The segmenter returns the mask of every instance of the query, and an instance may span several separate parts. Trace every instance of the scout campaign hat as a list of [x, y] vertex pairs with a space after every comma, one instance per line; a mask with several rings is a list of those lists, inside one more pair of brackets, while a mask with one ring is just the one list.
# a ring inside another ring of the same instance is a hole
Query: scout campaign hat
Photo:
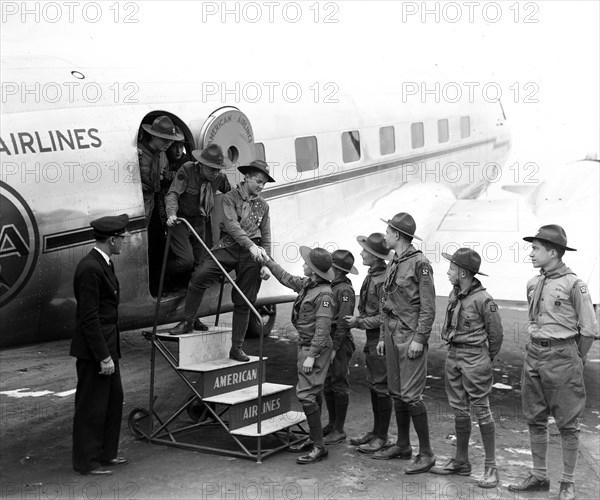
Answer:
[[332, 255], [326, 250], [319, 247], [312, 249], [306, 246], [300, 246], [300, 252], [301, 256], [308, 266], [318, 275], [326, 280], [331, 281], [334, 279], [334, 273], [331, 268], [332, 264]]
[[126, 237], [131, 235], [127, 229], [127, 226], [129, 222], [129, 218], [127, 214], [123, 214], [116, 216], [108, 216], [97, 219], [90, 222], [90, 226], [92, 226], [94, 236], [105, 238], [116, 236]]
[[340, 250], [333, 251], [332, 256], [332, 266], [347, 273], [358, 275], [358, 270], [353, 266], [355, 259], [351, 252], [347, 250]]
[[416, 224], [413, 217], [407, 213], [402, 212], [395, 215], [391, 220], [380, 219], [384, 222], [393, 228], [400, 232], [416, 239], [422, 241], [422, 239], [414, 234], [416, 230]]
[[260, 160], [256, 160], [247, 165], [239, 166], [238, 169], [244, 175], [253, 171], [259, 171], [265, 174], [267, 177], [268, 182], [275, 182], [275, 180], [271, 177], [268, 164], [264, 161]]
[[367, 237], [363, 236], [357, 236], [356, 239], [359, 244], [363, 249], [377, 257], [381, 259], [387, 260], [391, 260], [391, 252], [385, 244], [384, 237], [383, 233], [373, 233]]
[[472, 272], [475, 274], [479, 274], [487, 277], [488, 275], [479, 271], [481, 263], [481, 257], [477, 252], [469, 248], [460, 248], [452, 255], [442, 252], [443, 257], [460, 267]]
[[576, 251], [576, 249], [567, 246], [567, 237], [563, 227], [552, 224], [543, 226], [540, 228], [535, 236], [525, 237], [522, 239], [528, 242], [532, 242], [534, 239], [548, 242], [561, 248], [568, 251]]
[[217, 169], [222, 169], [226, 168], [226, 161], [223, 154], [221, 147], [215, 143], [211, 143], [201, 150], [193, 150], [192, 154], [195, 159], [201, 163], [209, 167]]
[[156, 118], [151, 125], [146, 124], [142, 124], [142, 128], [149, 133], [160, 138], [176, 141], [180, 141], [184, 139], [184, 135], [177, 130], [171, 119], [167, 116], [163, 115]]

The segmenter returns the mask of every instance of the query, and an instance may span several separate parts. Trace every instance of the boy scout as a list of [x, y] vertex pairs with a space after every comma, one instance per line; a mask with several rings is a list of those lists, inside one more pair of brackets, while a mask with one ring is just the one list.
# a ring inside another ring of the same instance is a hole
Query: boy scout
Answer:
[[411, 418], [419, 440], [419, 453], [405, 470], [408, 475], [427, 472], [435, 463], [436, 459], [430, 444], [427, 409], [422, 397], [427, 375], [427, 344], [435, 316], [435, 293], [432, 268], [427, 259], [411, 243], [415, 237], [416, 223], [409, 213], [398, 213], [388, 222], [385, 237], [386, 245], [395, 252], [394, 260], [388, 265], [383, 286], [383, 297], [381, 307], [382, 324], [377, 351], [380, 355], [386, 354], [388, 389], [394, 402], [398, 431], [398, 442], [389, 448], [376, 452], [373, 457], [379, 459], [401, 458], [408, 459], [412, 456], [409, 433]]
[[280, 283], [294, 290], [299, 294], [294, 303], [292, 313], [292, 323], [298, 332], [298, 359], [297, 364], [298, 374], [297, 395], [307, 419], [310, 432], [309, 438], [297, 445], [290, 447], [290, 451], [309, 452], [297, 458], [297, 463], [302, 464], [314, 463], [327, 457], [328, 452], [324, 445], [320, 411], [318, 396], [323, 388], [330, 362], [332, 348], [331, 325], [335, 305], [330, 284], [334, 277], [331, 254], [323, 248], [310, 249], [305, 246], [300, 246], [300, 253], [304, 261], [304, 277], [292, 276], [270, 259], [265, 263]]
[[456, 456], [448, 461], [443, 467], [433, 467], [430, 472], [441, 475], [456, 474], [465, 476], [471, 474], [471, 465], [468, 458], [468, 450], [471, 431], [471, 420], [470, 407], [473, 406], [479, 424], [485, 455], [484, 477], [476, 483], [483, 488], [497, 487], [499, 479], [495, 458], [495, 424], [488, 399], [493, 384], [492, 363], [501, 348], [503, 337], [503, 331], [497, 306], [475, 275], [488, 276], [480, 272], [481, 258], [477, 252], [468, 248], [460, 248], [452, 255], [441, 253], [451, 263], [447, 274], [453, 289], [451, 293], [441, 334], [442, 339], [449, 344], [445, 367], [445, 386], [450, 406], [454, 409], [456, 438]]
[[349, 402], [349, 363], [355, 348], [353, 337], [343, 318], [353, 314], [355, 305], [355, 293], [347, 274], [359, 274], [354, 265], [354, 258], [350, 251], [340, 249], [332, 252], [332, 265], [335, 276], [331, 284], [335, 305], [331, 327], [332, 345], [331, 363], [328, 369], [324, 387], [324, 396], [328, 411], [329, 422], [323, 430], [326, 445], [336, 444], [346, 439], [344, 428]]
[[169, 262], [168, 272], [170, 276], [187, 274], [200, 264], [203, 248], [194, 236], [190, 237], [190, 232], [187, 226], [176, 221], [178, 217], [185, 218], [203, 240], [206, 240], [206, 222], [210, 215], [214, 206], [213, 184], [219, 181], [219, 189], [224, 193], [232, 190], [225, 175], [220, 172], [226, 167], [224, 155], [220, 146], [212, 143], [202, 150], [193, 150], [192, 154], [196, 161], [183, 163], [172, 182], [165, 199], [167, 219], [167, 225], [172, 228], [170, 248], [174, 258]]
[[[268, 203], [260, 195], [266, 183], [275, 181], [270, 175], [267, 163], [257, 159], [248, 165], [239, 166], [238, 170], [244, 175], [244, 180], [233, 190], [223, 196], [223, 211], [224, 219], [221, 223], [221, 237], [212, 250], [214, 256], [227, 272], [236, 269], [236, 284], [251, 304], [256, 300], [260, 284], [261, 265], [266, 259], [271, 250], [270, 216]], [[207, 288], [221, 277], [222, 271], [213, 259], [205, 259], [194, 272], [188, 286], [184, 309], [185, 319], [170, 331], [171, 336], [192, 333], [197, 313]], [[250, 311], [249, 306], [237, 290], [232, 289], [232, 300], [234, 305], [232, 324], [232, 346], [228, 357], [237, 361], [246, 362], [250, 359], [242, 350], [243, 343], [248, 325]]]
[[598, 325], [586, 284], [561, 261], [565, 251], [576, 251], [568, 247], [565, 230], [559, 225], [547, 225], [541, 227], [535, 236], [522, 238], [532, 244], [531, 257], [533, 266], [540, 269], [540, 274], [527, 282], [527, 297], [529, 308], [529, 326], [530, 342], [526, 347], [522, 373], [522, 409], [528, 424], [533, 467], [528, 477], [519, 483], [509, 485], [509, 491], [548, 491], [550, 484], [547, 473], [546, 459], [549, 438], [548, 433], [548, 416], [553, 416], [561, 436], [563, 469], [558, 498], [564, 500], [575, 498], [574, 476], [579, 448], [579, 419], [585, 407], [586, 397], [583, 375], [583, 368], [587, 353], [598, 333]]
[[363, 265], [368, 266], [368, 274], [361, 287], [358, 309], [360, 316], [345, 316], [349, 328], [357, 328], [366, 330], [366, 340], [364, 349], [367, 375], [367, 382], [371, 396], [371, 402], [374, 422], [372, 430], [360, 437], [351, 439], [349, 443], [358, 447], [358, 451], [365, 453], [375, 453], [386, 446], [392, 410], [392, 401], [387, 389], [387, 377], [385, 356], [378, 355], [376, 351], [381, 323], [379, 308], [382, 295], [381, 289], [385, 277], [386, 265], [385, 261], [391, 258], [389, 250], [385, 245], [383, 233], [373, 233], [368, 237], [358, 235], [357, 240], [363, 249], [361, 253]]

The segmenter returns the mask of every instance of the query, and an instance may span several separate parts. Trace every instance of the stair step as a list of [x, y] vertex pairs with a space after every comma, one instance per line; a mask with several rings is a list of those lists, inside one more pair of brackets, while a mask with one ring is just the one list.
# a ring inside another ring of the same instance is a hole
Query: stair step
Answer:
[[[258, 385], [253, 386], [209, 397], [203, 399], [204, 402], [221, 404], [229, 406], [227, 412], [228, 426], [230, 430], [236, 429], [250, 425], [258, 421]], [[264, 420], [289, 411], [291, 406], [292, 386], [280, 384], [264, 383], [262, 386], [262, 419]]]
[[261, 432], [258, 434], [257, 427], [257, 422], [231, 431], [231, 434], [242, 436], [253, 437], [265, 436], [300, 423], [307, 420], [303, 412], [295, 411], [288, 411], [288, 412], [263, 420], [261, 426]]
[[228, 358], [231, 345], [231, 330], [223, 327], [211, 327], [206, 331], [195, 331], [192, 333], [180, 335], [172, 335], [168, 334], [168, 329], [157, 331], [157, 335], [162, 341], [178, 342], [178, 359], [179, 366], [188, 366], [213, 360]]
[[[220, 359], [198, 363], [187, 366], [179, 366], [180, 370], [200, 373], [198, 379], [196, 388], [200, 395], [204, 398], [249, 387], [258, 384], [258, 379], [259, 357], [254, 356], [250, 356], [250, 362], [241, 362], [229, 359]], [[266, 358], [263, 358], [262, 383], [265, 381], [266, 371]]]

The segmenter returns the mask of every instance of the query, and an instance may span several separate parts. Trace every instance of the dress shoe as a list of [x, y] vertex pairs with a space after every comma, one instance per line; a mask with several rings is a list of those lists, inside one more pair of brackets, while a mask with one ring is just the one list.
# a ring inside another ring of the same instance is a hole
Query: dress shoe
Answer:
[[440, 467], [432, 467], [430, 472], [439, 475], [446, 475], [455, 474], [463, 476], [467, 476], [471, 474], [472, 469], [471, 465], [469, 461], [462, 463], [457, 462], [455, 459], [450, 459], [444, 466]]
[[405, 459], [410, 459], [412, 455], [412, 448], [403, 449], [396, 444], [392, 446], [387, 448], [382, 449], [378, 451], [373, 454], [373, 458], [376, 459], [386, 460], [396, 458]]
[[435, 455], [429, 456], [423, 455], [419, 453], [414, 459], [412, 463], [405, 470], [405, 474], [414, 474], [423, 473], [428, 471], [435, 465], [436, 461]]
[[374, 437], [371, 441], [358, 447], [357, 450], [362, 453], [369, 454], [373, 454], [382, 450], [387, 446], [387, 439], [382, 439], [378, 437]]
[[570, 481], [560, 480], [560, 488], [558, 498], [558, 500], [575, 500], [575, 490], [574, 483]]
[[84, 475], [105, 476], [113, 474], [113, 470], [108, 470], [101, 467], [99, 467], [91, 471], [86, 472], [76, 471], [83, 475]]
[[246, 362], [250, 361], [250, 359], [243, 351], [241, 347], [232, 347], [229, 354], [229, 358], [238, 361], [242, 362]]
[[106, 466], [120, 465], [127, 464], [128, 462], [127, 458], [121, 457], [118, 457], [105, 461], [100, 460], [100, 464]]
[[328, 451], [325, 447], [321, 447], [313, 446], [312, 450], [307, 453], [306, 455], [302, 455], [296, 459], [298, 464], [308, 464], [315, 463], [326, 458], [328, 455]]
[[179, 323], [172, 329], [169, 331], [170, 335], [179, 335], [191, 333], [193, 332], [193, 322], [185, 320], [184, 320]]
[[300, 453], [310, 451], [313, 447], [313, 440], [308, 437], [297, 443], [288, 446], [288, 451], [295, 453]]
[[376, 437], [374, 433], [370, 431], [366, 434], [360, 437], [351, 438], [349, 442], [350, 442], [351, 445], [356, 446], [367, 444]]
[[550, 486], [550, 482], [548, 478], [543, 479], [539, 479], [531, 474], [529, 476], [519, 483], [514, 483], [509, 485], [508, 488], [509, 491], [549, 491]]
[[329, 423], [322, 428], [322, 432], [324, 437], [329, 435], [333, 430], [333, 424], [329, 424]]
[[208, 326], [201, 321], [200, 320], [199, 318], [196, 318], [193, 323], [193, 329], [199, 331], [206, 331], [210, 328]]
[[477, 485], [482, 488], [495, 488], [499, 483], [499, 476], [497, 468], [494, 466], [485, 466], [483, 478], [477, 481]]
[[324, 439], [324, 444], [329, 445], [331, 445], [339, 443], [345, 440], [347, 436], [346, 437], [346, 433], [342, 432], [341, 433], [335, 430], [332, 431], [332, 432], [327, 435]]

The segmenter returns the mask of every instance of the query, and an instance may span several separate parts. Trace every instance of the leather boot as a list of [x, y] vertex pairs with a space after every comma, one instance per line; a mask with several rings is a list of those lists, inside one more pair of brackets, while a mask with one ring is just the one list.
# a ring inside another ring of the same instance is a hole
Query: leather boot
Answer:
[[193, 332], [193, 321], [183, 320], [174, 327], [169, 332], [170, 335], [179, 335], [191, 333]]
[[243, 351], [241, 347], [232, 347], [229, 354], [229, 358], [240, 362], [246, 362], [250, 361], [250, 359]]

